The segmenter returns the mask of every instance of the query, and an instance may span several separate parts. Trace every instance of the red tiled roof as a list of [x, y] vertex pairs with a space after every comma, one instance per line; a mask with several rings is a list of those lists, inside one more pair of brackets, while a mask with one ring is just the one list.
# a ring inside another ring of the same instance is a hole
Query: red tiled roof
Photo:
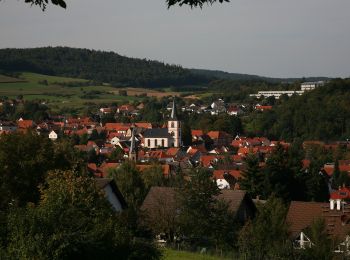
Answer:
[[194, 136], [202, 136], [203, 135], [203, 131], [201, 130], [191, 130], [191, 135]]
[[346, 187], [343, 187], [338, 190], [334, 191], [330, 194], [330, 198], [333, 199], [342, 199], [346, 200], [350, 199], [350, 188]]
[[136, 125], [134, 126], [141, 128], [150, 129], [152, 128], [152, 124], [147, 122], [139, 122], [134, 124]]
[[[164, 176], [169, 176], [170, 172], [170, 166], [167, 164], [163, 164], [165, 165], [161, 165], [162, 171]], [[142, 172], [145, 170], [150, 168], [154, 166], [151, 165], [136, 165], [137, 169]]]
[[258, 110], [271, 110], [272, 108], [272, 106], [256, 106], [255, 108]]
[[179, 152], [180, 148], [179, 148], [171, 147], [173, 148], [169, 148], [166, 153], [168, 154], [166, 155], [173, 156], [174, 156]]
[[31, 120], [18, 120], [17, 123], [18, 127], [24, 129], [32, 128], [34, 126], [34, 122]]

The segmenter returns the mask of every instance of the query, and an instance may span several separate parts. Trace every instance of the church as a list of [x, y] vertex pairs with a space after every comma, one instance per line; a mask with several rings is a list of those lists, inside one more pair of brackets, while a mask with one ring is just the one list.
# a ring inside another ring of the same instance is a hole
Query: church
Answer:
[[167, 124], [167, 128], [158, 128], [148, 129], [142, 133], [143, 140], [142, 145], [146, 148], [158, 148], [181, 147], [181, 122], [178, 120], [176, 112], [175, 98], [174, 97], [171, 114]]

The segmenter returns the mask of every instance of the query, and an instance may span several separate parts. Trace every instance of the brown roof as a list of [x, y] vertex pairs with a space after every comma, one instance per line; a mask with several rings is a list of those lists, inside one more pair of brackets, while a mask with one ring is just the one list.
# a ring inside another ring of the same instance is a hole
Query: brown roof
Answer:
[[333, 237], [336, 237], [340, 239], [344, 239], [350, 230], [350, 206], [345, 205], [343, 210], [330, 210], [329, 203], [310, 202], [306, 202], [292, 201], [289, 208], [286, 220], [286, 222], [290, 225], [289, 228], [292, 236], [295, 237], [302, 231], [311, 225], [313, 221], [319, 218], [323, 218], [325, 221], [327, 233]]
[[218, 195], [218, 199], [222, 199], [223, 200], [227, 203], [229, 204], [229, 209], [233, 212], [237, 212], [243, 201], [246, 195], [246, 191], [240, 190], [221, 190], [221, 194]]
[[[156, 212], [159, 207], [166, 207], [173, 210], [176, 205], [176, 195], [177, 193], [175, 188], [169, 187], [152, 187], [146, 197], [142, 205], [141, 209], [151, 212]], [[237, 212], [243, 201], [246, 195], [246, 192], [241, 190], [221, 190], [221, 194], [218, 195], [218, 199], [221, 199], [229, 204], [229, 209], [233, 212]]]

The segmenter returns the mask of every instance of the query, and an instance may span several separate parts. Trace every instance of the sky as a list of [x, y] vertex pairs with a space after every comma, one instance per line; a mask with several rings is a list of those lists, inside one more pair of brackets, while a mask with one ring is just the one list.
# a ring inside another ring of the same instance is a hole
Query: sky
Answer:
[[229, 72], [251, 74], [274, 77], [306, 77], [311, 76], [350, 77], [350, 0], [232, 0], [228, 3], [205, 6], [201, 9], [192, 9], [186, 6], [167, 8], [164, 0], [66, 0], [67, 10], [51, 5], [43, 12], [37, 7], [31, 7], [22, 0], [0, 0], [0, 48], [20, 48], [50, 46], [64, 46], [113, 51], [125, 56], [157, 60], [190, 68], [221, 70]]

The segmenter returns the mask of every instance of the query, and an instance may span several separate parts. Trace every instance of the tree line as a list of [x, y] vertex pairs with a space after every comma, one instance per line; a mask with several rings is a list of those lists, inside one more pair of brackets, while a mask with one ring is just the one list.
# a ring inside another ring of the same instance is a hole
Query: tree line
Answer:
[[0, 49], [0, 69], [6, 71], [26, 71], [40, 73], [50, 75], [63, 76], [87, 79], [99, 82], [111, 83], [116, 86], [130, 86], [159, 87], [198, 84], [204, 83], [208, 81], [207, 77], [194, 74], [178, 65], [172, 65], [150, 60], [125, 57], [113, 52], [99, 51], [65, 47], [45, 47], [41, 48], [15, 49]]
[[276, 105], [271, 111], [252, 113], [245, 121], [245, 128], [246, 132], [256, 136], [267, 136], [276, 140], [286, 140], [291, 141], [296, 138], [300, 138], [308, 140], [322, 140], [326, 141], [333, 140], [346, 140], [350, 138], [350, 108], [349, 104], [350, 92], [350, 79], [334, 79], [324, 86], [299, 96], [285, 97], [285, 100]]

